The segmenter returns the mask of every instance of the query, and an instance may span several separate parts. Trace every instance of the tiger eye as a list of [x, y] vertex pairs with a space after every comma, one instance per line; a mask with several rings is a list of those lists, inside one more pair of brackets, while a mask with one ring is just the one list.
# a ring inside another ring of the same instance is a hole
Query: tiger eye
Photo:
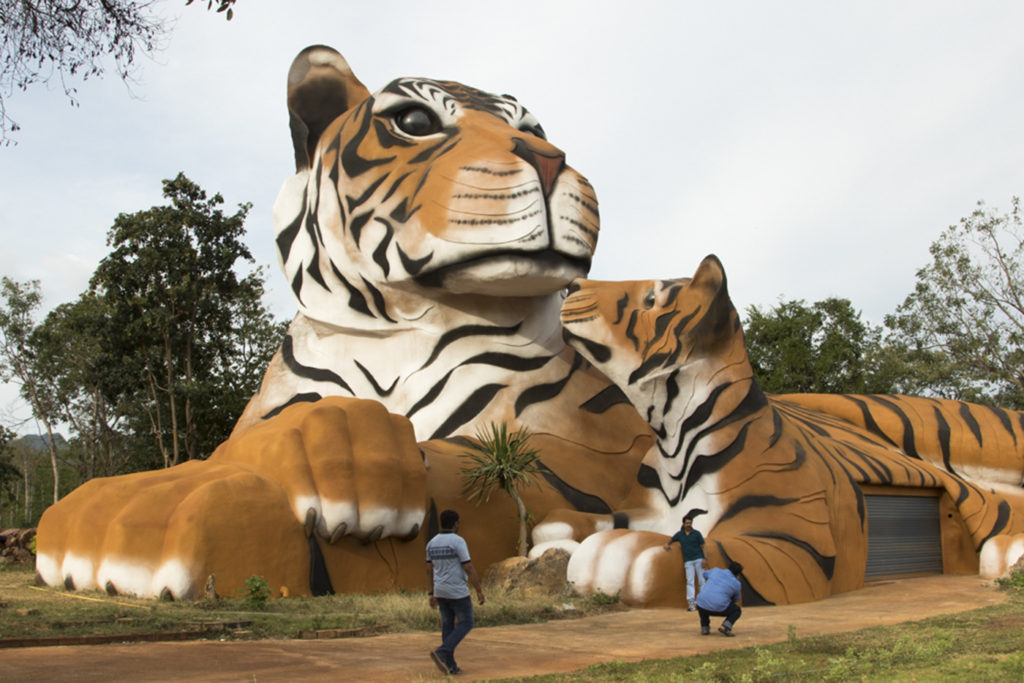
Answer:
[[396, 126], [404, 133], [415, 136], [426, 136], [440, 131], [440, 125], [436, 118], [427, 109], [420, 107], [411, 107], [396, 114], [394, 118]]
[[653, 288], [647, 292], [642, 301], [642, 303], [645, 309], [651, 309], [655, 304], [655, 296]]

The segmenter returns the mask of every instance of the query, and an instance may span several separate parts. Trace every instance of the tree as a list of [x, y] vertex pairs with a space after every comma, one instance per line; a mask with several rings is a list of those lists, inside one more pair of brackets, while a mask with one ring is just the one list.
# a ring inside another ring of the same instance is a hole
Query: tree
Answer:
[[17, 484], [22, 475], [20, 471], [11, 463], [12, 455], [8, 449], [8, 445], [16, 436], [14, 432], [5, 426], [0, 425], [0, 526], [3, 526], [3, 499], [5, 492], [11, 511], [8, 516], [8, 520], [13, 520], [13, 510], [16, 506]]
[[530, 435], [525, 426], [509, 434], [506, 423], [490, 423], [489, 428], [481, 426], [477, 431], [477, 442], [470, 442], [471, 452], [462, 455], [469, 463], [462, 471], [463, 483], [463, 493], [469, 501], [487, 502], [496, 488], [504, 491], [516, 504], [520, 526], [518, 551], [521, 556], [527, 556], [527, 510], [520, 494], [520, 488], [532, 484], [540, 485], [535, 476], [540, 473], [538, 450], [529, 448]]
[[35, 417], [45, 427], [53, 477], [53, 503], [58, 502], [60, 495], [60, 476], [53, 428], [56, 410], [52, 388], [47, 378], [38, 373], [36, 365], [36, 354], [30, 342], [31, 336], [35, 328], [34, 313], [41, 303], [41, 297], [38, 280], [19, 284], [4, 276], [0, 282], [0, 358], [0, 381], [7, 383], [13, 381], [19, 385], [21, 395], [29, 405]]
[[91, 280], [92, 293], [101, 301], [110, 321], [100, 331], [106, 369], [102, 384], [108, 404], [118, 403], [126, 419], [128, 432], [149, 437], [158, 457], [156, 464], [171, 466], [183, 460], [206, 457], [230, 432], [231, 427], [260, 381], [261, 374], [281, 338], [283, 326], [274, 322], [261, 301], [264, 292], [262, 270], [237, 274], [236, 263], [254, 261], [243, 240], [245, 218], [252, 204], [241, 204], [235, 214], [227, 215], [219, 208], [224, 199], [217, 193], [212, 197], [182, 174], [164, 182], [164, 195], [171, 203], [117, 218], [107, 238], [113, 251], [101, 261]]
[[748, 308], [743, 332], [756, 379], [764, 390], [771, 393], [798, 393], [805, 392], [840, 393], [885, 392], [889, 390], [891, 370], [884, 375], [876, 372], [880, 364], [877, 347], [882, 330], [863, 321], [848, 299], [831, 297], [808, 306], [802, 299], [782, 302], [765, 312], [755, 305]]
[[[170, 30], [167, 23], [153, 14], [154, 3], [149, 0], [0, 0], [0, 54], [2, 58], [0, 69], [0, 141], [9, 142], [7, 133], [19, 130], [19, 125], [7, 114], [6, 101], [16, 89], [24, 91], [35, 83], [49, 83], [55, 78], [73, 106], [78, 106], [76, 90], [68, 81], [102, 76], [106, 69], [105, 58], [112, 59], [118, 76], [127, 81], [131, 76], [138, 53], [150, 55], [160, 48], [162, 40]], [[208, 10], [216, 6], [216, 12], [225, 12], [228, 20], [232, 19], [235, 0], [207, 0]], [[195, 0], [187, 0], [189, 6]]]
[[35, 352], [35, 367], [38, 375], [47, 378], [52, 390], [53, 402], [60, 414], [61, 421], [69, 425], [74, 435], [73, 445], [79, 456], [76, 461], [79, 477], [83, 481], [98, 476], [109, 476], [117, 473], [126, 463], [128, 456], [123, 434], [117, 429], [123, 417], [117, 410], [123, 402], [124, 383], [119, 371], [120, 358], [111, 353], [117, 347], [109, 341], [117, 336], [110, 326], [110, 316], [104, 300], [90, 292], [85, 292], [76, 302], [58, 305], [31, 334], [30, 343]]
[[927, 372], [923, 377], [927, 392], [946, 397], [1024, 409], [1024, 231], [1019, 198], [1013, 197], [1010, 212], [1003, 214], [987, 209], [981, 201], [972, 213], [957, 224], [949, 226], [930, 247], [932, 262], [918, 271], [915, 289], [885, 322], [890, 331], [889, 343], [904, 350], [909, 357], [916, 357], [921, 368]]

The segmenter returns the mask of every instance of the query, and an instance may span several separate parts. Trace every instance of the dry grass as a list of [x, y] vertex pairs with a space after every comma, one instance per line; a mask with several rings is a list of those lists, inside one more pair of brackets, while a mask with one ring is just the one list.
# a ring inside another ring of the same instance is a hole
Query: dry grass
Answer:
[[[97, 591], [68, 592], [62, 589], [35, 586], [32, 567], [17, 564], [0, 569], [0, 639], [190, 631], [207, 631], [200, 637], [295, 638], [303, 631], [334, 629], [363, 629], [375, 633], [437, 630], [437, 613], [430, 608], [425, 593], [391, 593], [371, 595], [338, 595], [313, 598], [300, 597], [272, 600], [262, 605], [243, 596], [223, 598], [217, 601], [173, 602], [119, 596], [113, 597]], [[543, 622], [552, 619], [581, 617], [623, 609], [617, 602], [566, 595], [530, 598], [491, 590], [486, 605], [476, 607], [477, 626]], [[235, 628], [239, 622], [246, 622], [244, 628]]]

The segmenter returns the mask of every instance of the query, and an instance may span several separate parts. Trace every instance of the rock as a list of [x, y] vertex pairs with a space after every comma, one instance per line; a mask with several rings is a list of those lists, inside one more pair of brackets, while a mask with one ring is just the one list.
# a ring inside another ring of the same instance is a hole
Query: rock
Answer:
[[512, 557], [495, 564], [489, 570], [486, 579], [487, 587], [528, 596], [560, 595], [566, 591], [566, 569], [570, 555], [565, 549], [553, 548], [534, 560], [522, 557]]
[[205, 598], [210, 601], [216, 602], [218, 599], [218, 595], [216, 591], [216, 583], [215, 574], [210, 574], [206, 582], [204, 592]]

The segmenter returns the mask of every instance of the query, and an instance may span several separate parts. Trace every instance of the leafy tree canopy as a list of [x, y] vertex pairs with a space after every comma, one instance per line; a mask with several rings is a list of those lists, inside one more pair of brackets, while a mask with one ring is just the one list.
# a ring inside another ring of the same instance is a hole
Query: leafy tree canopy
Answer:
[[879, 385], [872, 371], [872, 353], [880, 335], [880, 330], [863, 321], [848, 299], [831, 297], [808, 306], [804, 300], [785, 301], [766, 311], [755, 305], [748, 308], [744, 330], [747, 347], [756, 378], [764, 390], [771, 393], [819, 392], [824, 393], [857, 393], [867, 391], [888, 391], [887, 387]]
[[885, 322], [892, 333], [887, 341], [919, 365], [931, 393], [952, 398], [997, 404], [1024, 410], [1024, 231], [1019, 198], [1014, 197], [1008, 214], [990, 210], [980, 201], [975, 211], [955, 225], [949, 226], [930, 247], [932, 262], [918, 271], [915, 289]]

